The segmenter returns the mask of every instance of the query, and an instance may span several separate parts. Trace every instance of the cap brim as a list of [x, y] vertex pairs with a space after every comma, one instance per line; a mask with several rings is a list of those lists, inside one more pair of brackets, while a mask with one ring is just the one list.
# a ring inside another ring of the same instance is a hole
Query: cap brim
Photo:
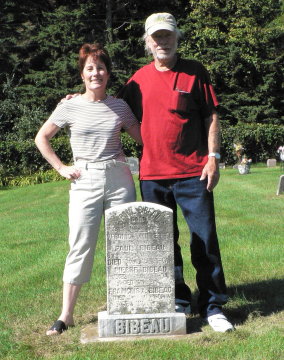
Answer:
[[154, 34], [156, 31], [163, 30], [168, 30], [174, 32], [176, 31], [176, 27], [172, 25], [168, 24], [160, 23], [155, 25], [154, 25], [150, 27], [147, 31], [147, 34], [150, 35]]

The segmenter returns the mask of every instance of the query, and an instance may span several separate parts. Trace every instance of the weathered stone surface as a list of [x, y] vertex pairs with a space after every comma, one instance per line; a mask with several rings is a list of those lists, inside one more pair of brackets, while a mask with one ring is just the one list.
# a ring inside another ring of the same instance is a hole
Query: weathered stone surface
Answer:
[[276, 159], [268, 159], [267, 162], [267, 167], [276, 167], [277, 166], [277, 162]]
[[131, 173], [136, 174], [140, 173], [139, 172], [139, 159], [134, 157], [128, 157], [127, 159], [126, 157], [127, 163], [128, 163], [130, 167]]
[[280, 195], [280, 194], [284, 193], [284, 175], [281, 175], [279, 179], [279, 182], [277, 191], [276, 195]]
[[174, 252], [173, 245], [173, 216], [172, 209], [152, 203], [142, 202], [134, 202], [113, 207], [105, 212], [105, 218], [107, 277], [107, 311], [99, 312], [98, 321], [99, 337], [121, 337], [134, 336], [173, 335], [186, 334], [186, 319], [185, 314], [175, 312]]
[[98, 313], [99, 319], [99, 337], [133, 336], [169, 335], [182, 335], [186, 334], [185, 315], [181, 313], [174, 313], [144, 314], [114, 315], [109, 315], [106, 311]]
[[174, 312], [174, 271], [172, 210], [156, 204], [143, 202], [134, 203], [121, 205], [107, 210], [105, 215], [107, 247], [107, 284], [108, 288], [107, 305], [108, 314], [134, 314], [153, 313]]

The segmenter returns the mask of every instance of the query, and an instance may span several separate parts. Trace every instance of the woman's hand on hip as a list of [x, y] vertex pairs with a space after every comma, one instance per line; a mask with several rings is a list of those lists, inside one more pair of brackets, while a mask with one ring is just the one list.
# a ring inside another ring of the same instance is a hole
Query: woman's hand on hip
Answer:
[[69, 166], [63, 165], [58, 169], [58, 173], [62, 176], [69, 180], [71, 180], [78, 179], [81, 175], [81, 173], [79, 169], [78, 169], [74, 166]]

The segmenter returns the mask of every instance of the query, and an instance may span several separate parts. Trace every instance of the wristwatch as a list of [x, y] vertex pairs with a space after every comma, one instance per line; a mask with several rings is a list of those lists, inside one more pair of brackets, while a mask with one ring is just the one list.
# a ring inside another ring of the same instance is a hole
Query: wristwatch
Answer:
[[219, 153], [215, 152], [212, 152], [207, 155], [210, 157], [214, 157], [219, 160], [221, 157]]

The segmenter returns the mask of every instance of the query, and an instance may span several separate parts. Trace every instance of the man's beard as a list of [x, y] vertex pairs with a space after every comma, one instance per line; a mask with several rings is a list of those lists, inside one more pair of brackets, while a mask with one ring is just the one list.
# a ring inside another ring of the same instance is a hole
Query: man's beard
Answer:
[[164, 54], [158, 53], [157, 50], [149, 48], [147, 49], [149, 53], [150, 53], [154, 56], [153, 57], [158, 59], [159, 60], [165, 60], [173, 58], [176, 53], [177, 49], [177, 42], [170, 50], [170, 51]]

